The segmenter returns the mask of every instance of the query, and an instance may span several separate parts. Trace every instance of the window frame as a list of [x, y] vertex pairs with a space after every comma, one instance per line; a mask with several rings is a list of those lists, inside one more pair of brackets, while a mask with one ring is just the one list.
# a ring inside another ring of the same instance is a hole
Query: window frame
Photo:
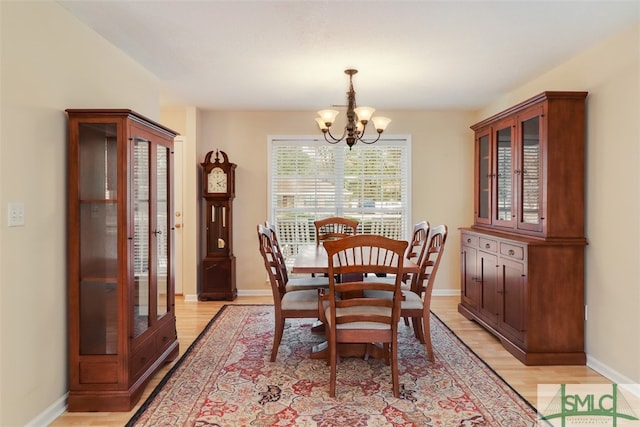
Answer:
[[[360, 143], [353, 146], [351, 150], [362, 150], [370, 147], [377, 149], [382, 146], [398, 146], [403, 147], [400, 157], [401, 167], [401, 176], [400, 189], [402, 202], [399, 209], [401, 216], [400, 239], [407, 240], [412, 231], [411, 204], [412, 193], [411, 184], [411, 153], [412, 143], [410, 135], [384, 135], [375, 144], [367, 145]], [[299, 144], [303, 146], [320, 147], [327, 150], [333, 147], [341, 152], [348, 150], [346, 143], [330, 144], [315, 135], [268, 135], [267, 172], [267, 205], [269, 222], [278, 226], [276, 219], [276, 204], [274, 200], [274, 189], [276, 177], [274, 173], [275, 162], [274, 158], [275, 148], [279, 146], [294, 146]], [[340, 191], [335, 191], [335, 212], [330, 212], [314, 207], [312, 214], [319, 214], [316, 218], [320, 218], [333, 215], [351, 217], [354, 212], [360, 215], [366, 215], [366, 208], [350, 208], [345, 210], [342, 203]], [[297, 247], [284, 247], [283, 251], [290, 265], [297, 252]], [[344, 173], [335, 178], [341, 183], [344, 178]], [[345, 158], [341, 153], [337, 158]], [[315, 234], [315, 229], [307, 232]], [[336, 164], [341, 164], [340, 160], [336, 160]], [[340, 184], [334, 188], [343, 188]], [[355, 215], [355, 219], [360, 219]]]

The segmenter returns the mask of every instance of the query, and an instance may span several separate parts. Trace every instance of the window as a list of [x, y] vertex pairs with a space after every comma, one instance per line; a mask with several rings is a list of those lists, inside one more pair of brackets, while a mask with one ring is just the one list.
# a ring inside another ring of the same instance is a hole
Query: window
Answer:
[[410, 231], [410, 157], [411, 145], [409, 137], [386, 137], [371, 145], [357, 144], [350, 151], [346, 143], [330, 144], [313, 137], [270, 137], [269, 194], [269, 217], [278, 230], [278, 238], [290, 266], [301, 245], [315, 244], [314, 220], [330, 216], [341, 216], [359, 220], [358, 233], [374, 233], [397, 239], [407, 239]]

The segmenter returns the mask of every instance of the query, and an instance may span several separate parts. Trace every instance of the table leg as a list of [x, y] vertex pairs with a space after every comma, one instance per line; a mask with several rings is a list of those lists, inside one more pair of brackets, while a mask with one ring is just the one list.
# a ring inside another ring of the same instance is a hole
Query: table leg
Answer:
[[[377, 344], [371, 343], [338, 343], [338, 353], [340, 357], [355, 357], [367, 359], [370, 357], [375, 358], [386, 358], [383, 347]], [[330, 350], [327, 341], [320, 343], [312, 347], [310, 358], [315, 360], [318, 359], [328, 359]]]

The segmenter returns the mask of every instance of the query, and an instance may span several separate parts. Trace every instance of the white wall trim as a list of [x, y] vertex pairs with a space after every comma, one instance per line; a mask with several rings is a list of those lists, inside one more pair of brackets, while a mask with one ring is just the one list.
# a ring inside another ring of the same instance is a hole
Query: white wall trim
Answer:
[[433, 296], [459, 296], [461, 292], [459, 288], [454, 288], [452, 289], [434, 289], [432, 293]]
[[36, 427], [47, 426], [53, 422], [57, 418], [65, 412], [67, 408], [66, 404], [68, 393], [66, 393], [57, 400], [50, 406], [41, 413], [35, 418], [28, 422], [24, 427]]
[[238, 296], [272, 296], [272, 293], [270, 289], [265, 289], [259, 290], [255, 289], [245, 290], [240, 290], [239, 288], [238, 292]]
[[184, 301], [187, 302], [196, 302], [198, 301], [198, 297], [197, 294], [188, 294], [184, 295]]
[[614, 383], [618, 384], [625, 389], [640, 399], [640, 384], [636, 383], [631, 379], [614, 370], [594, 357], [587, 354], [587, 361], [586, 365], [595, 371], [609, 379]]

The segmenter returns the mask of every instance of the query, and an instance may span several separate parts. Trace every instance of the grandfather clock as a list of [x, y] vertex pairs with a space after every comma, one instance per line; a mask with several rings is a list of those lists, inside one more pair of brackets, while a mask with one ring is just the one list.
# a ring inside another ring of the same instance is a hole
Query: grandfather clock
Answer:
[[208, 152], [202, 165], [202, 180], [203, 212], [205, 240], [204, 257], [201, 264], [201, 274], [198, 292], [198, 300], [233, 300], [237, 297], [236, 278], [236, 266], [232, 248], [232, 202], [235, 195], [235, 169], [237, 165], [229, 162], [226, 152], [215, 150], [215, 160], [212, 162], [213, 151]]

